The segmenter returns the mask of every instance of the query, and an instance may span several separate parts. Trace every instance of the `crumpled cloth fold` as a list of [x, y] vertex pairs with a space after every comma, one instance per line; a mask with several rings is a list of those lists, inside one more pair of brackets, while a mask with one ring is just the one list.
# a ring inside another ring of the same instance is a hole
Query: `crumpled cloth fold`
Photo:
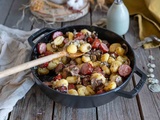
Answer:
[[[29, 60], [29, 55], [31, 51], [31, 48], [27, 40], [30, 35], [31, 35], [38, 30], [36, 29], [31, 30], [33, 31], [24, 31], [16, 29], [12, 29], [2, 25], [0, 25], [0, 71], [10, 68], [23, 63]], [[31, 75], [30, 70], [26, 70], [21, 72], [20, 72], [10, 76], [5, 77], [0, 79], [0, 120], [7, 120], [9, 112], [10, 112], [14, 109], [13, 108], [19, 99], [23, 98], [25, 95], [30, 89], [33, 86], [34, 82]]]
[[[139, 36], [140, 40], [145, 40], [143, 39], [151, 35], [156, 35], [159, 39], [160, 37], [160, 6], [160, 0], [123, 0], [123, 1], [127, 8], [130, 14], [130, 15], [134, 15], [137, 19], [138, 17], [139, 29]], [[158, 47], [160, 46], [160, 44], [155, 44], [152, 42], [142, 45], [146, 49]]]

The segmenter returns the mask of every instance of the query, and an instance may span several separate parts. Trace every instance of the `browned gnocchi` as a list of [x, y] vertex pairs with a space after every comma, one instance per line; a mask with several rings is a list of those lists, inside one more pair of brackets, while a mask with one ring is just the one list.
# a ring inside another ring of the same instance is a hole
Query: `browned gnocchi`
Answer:
[[[72, 95], [81, 96], [87, 96], [105, 93], [116, 88], [121, 85], [127, 76], [131, 73], [132, 69], [130, 66], [130, 61], [127, 55], [127, 49], [119, 43], [112, 43], [110, 44], [106, 43], [106, 40], [100, 39], [98, 35], [95, 31], [90, 31], [86, 29], [83, 29], [79, 31], [70, 31], [63, 33], [60, 31], [54, 32], [51, 41], [47, 43], [39, 43], [38, 47], [38, 51], [39, 57], [42, 57], [57, 52], [61, 49], [66, 49], [69, 54], [80, 52], [85, 53], [81, 57], [73, 58], [64, 57], [56, 59], [38, 66], [37, 73], [41, 76], [55, 74], [52, 78], [42, 82], [57, 91], [65, 93]], [[44, 49], [42, 51], [40, 47]]]

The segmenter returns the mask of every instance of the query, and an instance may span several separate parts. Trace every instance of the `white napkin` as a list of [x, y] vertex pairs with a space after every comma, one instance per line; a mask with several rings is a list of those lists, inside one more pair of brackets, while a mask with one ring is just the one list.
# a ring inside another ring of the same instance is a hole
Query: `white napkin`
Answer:
[[[28, 31], [28, 32], [16, 29], [12, 29], [2, 25], [0, 25], [0, 71], [2, 71], [6, 69], [23, 63], [29, 60], [29, 55], [31, 51], [31, 48], [27, 40], [29, 36], [37, 31], [37, 29], [31, 30], [33, 31]], [[30, 74], [30, 70], [26, 70], [10, 76], [5, 77], [0, 79], [0, 120], [7, 120], [9, 112], [11, 112], [12, 111], [14, 106], [17, 102], [20, 99], [25, 96], [26, 92], [27, 93], [34, 83], [33, 78], [32, 80], [32, 75]]]

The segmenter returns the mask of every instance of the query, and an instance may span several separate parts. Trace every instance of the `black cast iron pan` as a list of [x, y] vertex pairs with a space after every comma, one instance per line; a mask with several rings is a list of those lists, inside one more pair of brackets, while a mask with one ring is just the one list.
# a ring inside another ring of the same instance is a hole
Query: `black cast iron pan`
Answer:
[[[50, 75], [46, 75], [42, 77], [40, 77], [37, 73], [37, 67], [31, 68], [31, 70], [37, 84], [41, 89], [48, 97], [52, 99], [56, 102], [66, 106], [78, 108], [85, 108], [96, 107], [107, 103], [113, 100], [118, 96], [121, 96], [127, 98], [132, 98], [138, 94], [143, 86], [145, 82], [147, 77], [140, 69], [136, 67], [136, 62], [134, 53], [130, 45], [120, 36], [112, 32], [105, 29], [93, 26], [83, 25], [79, 25], [75, 26], [71, 26], [60, 28], [55, 30], [55, 29], [48, 28], [44, 28], [40, 30], [34, 34], [30, 36], [28, 40], [33, 49], [30, 57], [30, 60], [36, 59], [37, 57], [37, 51], [36, 53], [37, 44], [40, 42], [44, 42], [48, 43], [52, 36], [52, 33], [56, 31], [62, 31], [63, 33], [67, 33], [66, 32], [75, 30], [79, 31], [82, 29], [87, 29], [91, 31], [95, 31], [98, 33], [98, 37], [101, 39], [106, 39], [109, 43], [113, 43], [117, 42], [123, 44], [123, 43], [127, 45], [128, 47], [128, 51], [127, 55], [129, 58], [131, 62], [132, 71], [130, 75], [126, 79], [122, 85], [113, 90], [102, 94], [90, 96], [75, 96], [63, 93], [56, 91], [42, 83], [44, 79], [49, 79], [54, 76], [54, 74]], [[139, 82], [132, 90], [128, 92], [123, 90], [127, 85], [134, 73], [136, 73], [140, 78]], [[44, 33], [44, 36], [39, 39], [38, 42], [34, 43], [33, 41], [40, 36], [43, 35]]]

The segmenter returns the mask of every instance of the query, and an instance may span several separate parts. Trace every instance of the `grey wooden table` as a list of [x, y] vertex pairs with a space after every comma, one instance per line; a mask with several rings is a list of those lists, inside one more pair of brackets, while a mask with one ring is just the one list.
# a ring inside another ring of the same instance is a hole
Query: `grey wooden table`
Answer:
[[[93, 108], [83, 109], [75, 109], [67, 107], [61, 105], [56, 103], [41, 92], [41, 90], [35, 84], [29, 91], [24, 98], [18, 101], [10, 115], [8, 120], [72, 120], [130, 120], [160, 120], [160, 93], [153, 93], [149, 91], [146, 83], [138, 95], [132, 99], [122, 98], [124, 97], [118, 97], [111, 102], [101, 106]], [[38, 22], [32, 21], [30, 19], [32, 15], [29, 10], [27, 10], [25, 16], [24, 20], [19, 25], [18, 29], [20, 29], [28, 31], [34, 28], [41, 28], [46, 27], [59, 28], [63, 26], [76, 25], [80, 24], [83, 25], [91, 25], [95, 22], [101, 18], [106, 18], [106, 13], [99, 11], [90, 12], [84, 17], [72, 22], [56, 23], [50, 27], [42, 21]], [[2, 24], [12, 28], [16, 25], [17, 21], [21, 18], [22, 12], [18, 9], [22, 7], [22, 4], [26, 4], [30, 1], [26, 0], [0, 0], [0, 24]], [[149, 62], [148, 57], [151, 53], [156, 59], [154, 62], [156, 65], [155, 71], [154, 73], [156, 77], [160, 79], [160, 59], [159, 61], [160, 52], [159, 48], [152, 49], [148, 50], [144, 50], [143, 48], [138, 48], [140, 49], [134, 50], [136, 57], [137, 66], [143, 71], [147, 74], [147, 63]], [[139, 31], [137, 21], [131, 17], [129, 30], [124, 36], [125, 38], [132, 47], [135, 43], [139, 41], [138, 32]], [[136, 84], [139, 81], [136, 76], [133, 76], [128, 85], [126, 90], [130, 91]]]

